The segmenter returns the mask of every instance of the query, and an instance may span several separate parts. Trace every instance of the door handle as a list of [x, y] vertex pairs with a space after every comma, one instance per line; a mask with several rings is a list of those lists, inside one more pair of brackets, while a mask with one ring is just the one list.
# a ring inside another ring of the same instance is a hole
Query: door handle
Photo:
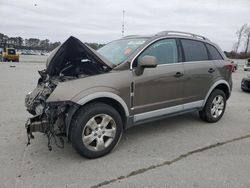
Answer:
[[211, 68], [207, 71], [210, 73], [216, 72], [215, 71], [215, 69]]
[[173, 76], [177, 78], [178, 78], [183, 76], [184, 74], [180, 72], [175, 72], [177, 73]]

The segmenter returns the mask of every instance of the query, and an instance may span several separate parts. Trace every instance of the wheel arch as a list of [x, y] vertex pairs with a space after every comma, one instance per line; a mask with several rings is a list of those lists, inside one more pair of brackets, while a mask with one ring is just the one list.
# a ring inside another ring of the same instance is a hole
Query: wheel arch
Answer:
[[206, 96], [203, 104], [204, 107], [206, 103], [208, 98], [212, 92], [216, 89], [220, 89], [221, 90], [225, 93], [227, 100], [230, 96], [231, 92], [230, 87], [227, 81], [223, 80], [218, 80], [220, 81], [215, 82], [210, 88]]
[[127, 117], [129, 117], [129, 111], [127, 106], [123, 99], [117, 95], [113, 93], [107, 92], [99, 92], [87, 96], [81, 99], [77, 102], [77, 109], [72, 109], [70, 116], [67, 116], [71, 118], [67, 120], [66, 125], [66, 132], [68, 139], [70, 134], [71, 120], [72, 120], [74, 115], [77, 113], [80, 108], [90, 103], [94, 103], [99, 102], [104, 103], [111, 106], [115, 109], [117, 110], [121, 117], [123, 122], [123, 129], [125, 129], [127, 122]]
[[107, 103], [108, 102], [112, 101], [122, 108], [126, 116], [129, 116], [129, 110], [127, 105], [123, 99], [121, 97], [114, 93], [110, 92], [97, 92], [92, 94], [91, 94], [84, 97], [78, 101], [76, 103], [82, 106], [90, 102], [92, 102], [96, 100], [102, 100], [105, 104], [105, 99]]
[[125, 128], [126, 123], [127, 119], [127, 115], [125, 110], [121, 104], [122, 103], [120, 103], [116, 100], [112, 98], [106, 97], [98, 97], [100, 98], [96, 98], [92, 100], [91, 100], [83, 105], [81, 106], [84, 106], [90, 103], [98, 103], [98, 102], [106, 104], [113, 107], [113, 108], [117, 110], [117, 111], [120, 115], [122, 119], [123, 123], [123, 128]]

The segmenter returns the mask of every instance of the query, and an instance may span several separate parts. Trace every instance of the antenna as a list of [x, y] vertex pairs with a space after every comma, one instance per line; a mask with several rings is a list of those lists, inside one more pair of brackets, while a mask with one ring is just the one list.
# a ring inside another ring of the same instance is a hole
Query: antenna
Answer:
[[124, 36], [124, 20], [125, 14], [125, 10], [123, 10], [123, 14], [122, 27], [122, 36]]

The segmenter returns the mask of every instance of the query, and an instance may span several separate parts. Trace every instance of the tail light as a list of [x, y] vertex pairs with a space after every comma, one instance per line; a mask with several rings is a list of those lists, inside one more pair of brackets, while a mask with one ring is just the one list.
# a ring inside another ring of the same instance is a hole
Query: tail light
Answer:
[[227, 70], [228, 72], [232, 72], [233, 69], [233, 65], [231, 64], [227, 64], [229, 65], [225, 65], [227, 66]]

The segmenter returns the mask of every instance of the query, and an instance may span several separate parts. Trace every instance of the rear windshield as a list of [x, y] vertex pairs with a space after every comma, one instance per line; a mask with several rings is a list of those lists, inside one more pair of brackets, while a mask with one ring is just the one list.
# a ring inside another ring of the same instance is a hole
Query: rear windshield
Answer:
[[8, 54], [13, 55], [17, 54], [16, 53], [14, 49], [8, 49]]

